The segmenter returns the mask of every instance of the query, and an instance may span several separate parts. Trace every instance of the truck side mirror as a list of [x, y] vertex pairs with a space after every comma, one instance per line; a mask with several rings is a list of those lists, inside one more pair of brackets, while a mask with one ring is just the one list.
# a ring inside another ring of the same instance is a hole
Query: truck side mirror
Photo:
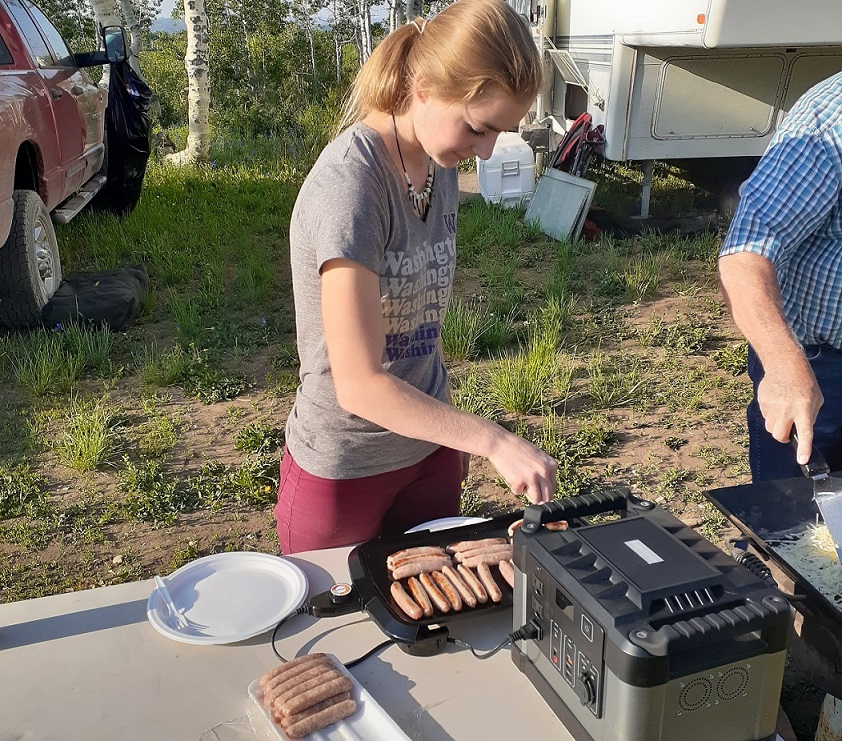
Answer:
[[113, 64], [124, 61], [127, 57], [127, 52], [128, 46], [124, 26], [105, 26], [102, 30], [102, 36], [108, 62]]

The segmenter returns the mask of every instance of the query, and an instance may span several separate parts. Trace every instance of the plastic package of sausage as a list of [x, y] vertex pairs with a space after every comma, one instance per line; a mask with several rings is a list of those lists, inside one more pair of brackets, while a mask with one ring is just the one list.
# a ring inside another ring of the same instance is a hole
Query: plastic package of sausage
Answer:
[[[354, 713], [344, 719], [305, 737], [309, 741], [393, 741], [410, 740], [397, 724], [371, 696], [335, 656], [328, 654], [337, 669], [350, 678], [352, 682], [351, 697], [356, 701], [357, 707]], [[258, 677], [248, 686], [248, 693], [251, 701], [248, 706], [248, 714], [257, 737], [263, 741], [288, 740], [280, 726], [273, 722], [271, 713], [265, 708]]]

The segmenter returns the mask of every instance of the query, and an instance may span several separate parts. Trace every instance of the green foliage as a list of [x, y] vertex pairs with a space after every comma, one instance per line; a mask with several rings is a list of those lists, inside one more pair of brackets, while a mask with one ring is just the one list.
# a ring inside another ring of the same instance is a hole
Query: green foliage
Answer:
[[122, 508], [130, 518], [158, 526], [173, 524], [181, 511], [187, 507], [189, 500], [184, 487], [179, 487], [175, 478], [165, 473], [165, 462], [159, 458], [142, 458], [137, 464], [124, 457], [124, 468], [118, 476], [118, 487], [125, 496]]
[[246, 453], [261, 453], [276, 449], [284, 443], [284, 430], [274, 427], [264, 422], [255, 422], [244, 427], [235, 435], [235, 448]]
[[732, 375], [737, 376], [747, 372], [747, 366], [748, 344], [745, 340], [739, 343], [721, 348], [715, 352], [713, 358], [715, 363], [718, 368], [727, 372]]
[[46, 480], [28, 465], [23, 463], [10, 466], [4, 463], [0, 463], [0, 520], [25, 514], [31, 507], [42, 504], [46, 497]]

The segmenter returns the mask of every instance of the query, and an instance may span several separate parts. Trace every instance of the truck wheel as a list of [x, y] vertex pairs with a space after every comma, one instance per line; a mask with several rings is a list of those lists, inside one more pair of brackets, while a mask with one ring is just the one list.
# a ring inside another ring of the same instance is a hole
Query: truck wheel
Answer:
[[43, 307], [58, 288], [62, 279], [62, 274], [57, 240], [49, 212], [38, 194], [30, 190], [19, 190], [14, 192], [14, 212], [9, 236], [0, 250], [0, 321], [11, 329], [40, 326]]

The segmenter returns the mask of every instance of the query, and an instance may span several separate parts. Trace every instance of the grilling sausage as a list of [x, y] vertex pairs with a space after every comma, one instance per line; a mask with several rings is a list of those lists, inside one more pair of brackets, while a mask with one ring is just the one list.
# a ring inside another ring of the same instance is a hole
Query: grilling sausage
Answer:
[[393, 598], [401, 610], [410, 618], [414, 620], [419, 620], [424, 613], [422, 609], [405, 590], [400, 582], [395, 581], [391, 584], [390, 591]]
[[424, 572], [440, 570], [443, 566], [452, 564], [449, 556], [445, 555], [443, 556], [430, 556], [411, 560], [407, 563], [395, 568], [392, 573], [393, 579], [397, 581], [412, 576], [417, 576]]
[[433, 607], [429, 597], [426, 591], [416, 577], [410, 577], [407, 582], [408, 589], [414, 601], [422, 608], [424, 616], [429, 617], [433, 615]]
[[488, 538], [473, 540], [461, 541], [448, 545], [445, 550], [449, 553], [458, 553], [463, 551], [486, 546], [504, 544], [508, 542], [505, 538], [501, 537]]
[[445, 566], [441, 571], [450, 581], [460, 594], [464, 603], [473, 609], [477, 604], [477, 598], [475, 594], [455, 569], [451, 566]]
[[479, 603], [486, 603], [488, 600], [488, 595], [486, 590], [482, 583], [473, 572], [474, 571], [460, 563], [457, 568], [458, 575], [461, 575], [466, 583], [475, 594]]
[[439, 611], [443, 613], [449, 613], [451, 605], [447, 598], [438, 587], [429, 573], [425, 572], [418, 577], [421, 583], [428, 594], [432, 602]]
[[495, 581], [487, 563], [484, 562], [477, 565], [477, 572], [481, 580], [493, 602], [500, 602], [502, 599], [502, 592]]
[[463, 601], [460, 594], [444, 573], [438, 571], [431, 574], [431, 575], [436, 584], [448, 600], [451, 606], [454, 611], [460, 611], [463, 606]]
[[507, 560], [500, 560], [498, 567], [501, 574], [510, 587], [514, 589], [514, 585], [515, 577], [513, 564]]
[[400, 550], [387, 556], [387, 566], [390, 570], [394, 568], [396, 561], [403, 558], [418, 556], [443, 555], [445, 554], [444, 548], [437, 546], [421, 546]]
[[483, 562], [496, 565], [501, 560], [509, 560], [512, 556], [513, 551], [511, 546], [504, 545], [502, 546], [491, 547], [458, 553], [455, 557], [458, 562], [464, 563], [470, 567], [475, 567], [481, 562]]

